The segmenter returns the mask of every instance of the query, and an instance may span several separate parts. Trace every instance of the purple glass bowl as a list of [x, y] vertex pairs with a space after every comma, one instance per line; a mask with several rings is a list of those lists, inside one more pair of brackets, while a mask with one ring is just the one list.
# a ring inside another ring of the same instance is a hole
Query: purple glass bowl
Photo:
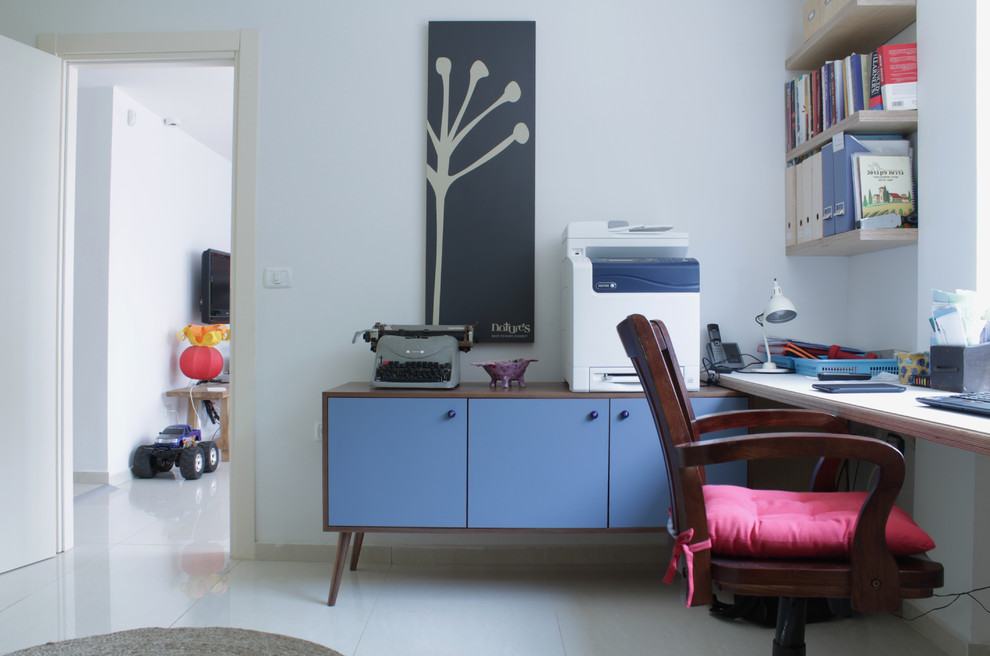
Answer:
[[523, 377], [526, 369], [529, 363], [537, 361], [536, 359], [514, 359], [516, 360], [493, 361], [481, 363], [472, 363], [473, 365], [482, 367], [491, 377], [490, 387], [496, 387], [497, 382], [501, 380], [503, 388], [509, 388], [512, 380], [516, 380], [521, 388], [525, 388], [526, 384]]

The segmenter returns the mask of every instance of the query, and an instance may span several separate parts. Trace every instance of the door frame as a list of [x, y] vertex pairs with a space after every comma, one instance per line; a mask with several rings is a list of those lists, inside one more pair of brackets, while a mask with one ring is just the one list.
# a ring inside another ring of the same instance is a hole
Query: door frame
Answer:
[[256, 343], [255, 246], [260, 33], [256, 30], [231, 31], [107, 34], [39, 34], [36, 47], [63, 59], [62, 154], [59, 207], [59, 261], [56, 424], [58, 500], [58, 552], [73, 547], [72, 452], [72, 277], [74, 221], [74, 131], [76, 67], [84, 64], [125, 62], [232, 61], [235, 78], [231, 229], [231, 321], [236, 327], [231, 336], [230, 397], [230, 557], [247, 560], [255, 558], [255, 429], [253, 407], [255, 392]]

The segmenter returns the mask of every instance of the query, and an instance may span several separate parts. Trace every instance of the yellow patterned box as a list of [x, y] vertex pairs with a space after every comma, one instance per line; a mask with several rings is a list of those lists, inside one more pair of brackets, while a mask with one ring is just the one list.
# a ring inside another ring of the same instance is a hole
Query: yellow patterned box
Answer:
[[[930, 376], [930, 361], [929, 354], [925, 352], [908, 353], [904, 352], [897, 352], [895, 355], [897, 362], [898, 374], [899, 382], [903, 384], [928, 385], [928, 380]], [[922, 381], [916, 381], [916, 379], [922, 379]]]

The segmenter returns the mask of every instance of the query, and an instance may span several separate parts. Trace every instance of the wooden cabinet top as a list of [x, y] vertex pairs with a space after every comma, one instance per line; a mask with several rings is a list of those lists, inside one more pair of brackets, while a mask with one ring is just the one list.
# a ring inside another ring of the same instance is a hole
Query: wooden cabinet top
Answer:
[[[643, 393], [587, 392], [575, 393], [570, 391], [565, 383], [530, 382], [525, 389], [514, 384], [508, 389], [503, 389], [500, 382], [497, 387], [491, 388], [488, 383], [463, 382], [454, 389], [404, 388], [375, 388], [366, 382], [350, 382], [323, 392], [323, 398], [466, 398], [471, 399], [494, 398], [543, 399], [620, 398], [643, 398]], [[716, 386], [703, 386], [700, 391], [690, 393], [691, 398], [722, 397], [740, 396], [739, 392]]]

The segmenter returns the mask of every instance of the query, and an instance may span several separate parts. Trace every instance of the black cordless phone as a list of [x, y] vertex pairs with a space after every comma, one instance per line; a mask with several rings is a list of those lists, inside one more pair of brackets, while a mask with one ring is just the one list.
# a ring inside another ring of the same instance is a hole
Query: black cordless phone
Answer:
[[707, 348], [711, 366], [718, 372], [725, 373], [740, 369], [745, 366], [742, 359], [738, 344], [722, 342], [718, 324], [708, 324], [707, 327], [709, 340]]

